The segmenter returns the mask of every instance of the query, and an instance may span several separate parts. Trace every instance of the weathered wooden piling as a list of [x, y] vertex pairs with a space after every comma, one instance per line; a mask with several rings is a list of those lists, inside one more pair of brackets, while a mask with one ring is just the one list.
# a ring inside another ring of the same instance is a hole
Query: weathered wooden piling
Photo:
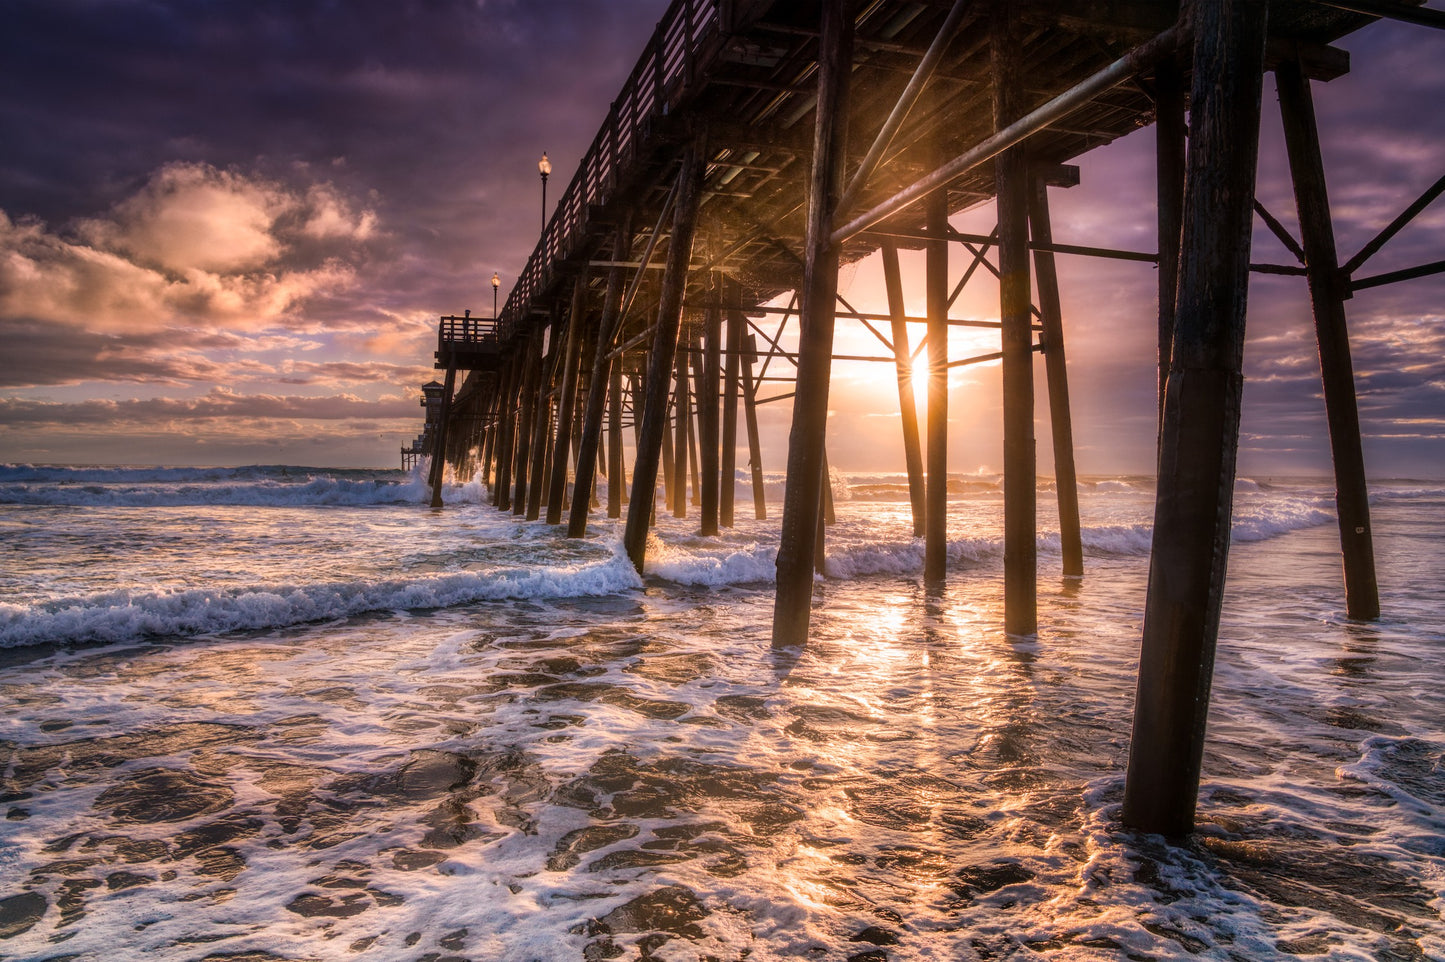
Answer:
[[673, 224], [659, 302], [658, 317], [647, 369], [647, 394], [642, 413], [624, 540], [628, 555], [639, 573], [643, 570], [647, 532], [652, 510], [663, 434], [667, 425], [667, 402], [669, 375], [674, 363], [702, 181], [702, 144], [694, 142], [684, 148], [678, 177]]
[[700, 533], [705, 537], [719, 534], [720, 511], [719, 499], [721, 483], [720, 472], [720, 446], [721, 442], [720, 403], [722, 340], [721, 284], [715, 279], [712, 287], [711, 302], [705, 312], [702, 345], [702, 370], [697, 386], [698, 442], [700, 453]]
[[626, 481], [624, 474], [623, 428], [622, 416], [624, 406], [622, 369], [625, 356], [619, 356], [611, 366], [607, 391], [608, 397], [608, 517], [612, 519], [621, 518], [621, 508]]
[[1349, 279], [1339, 268], [1312, 96], [1307, 78], [1297, 60], [1288, 59], [1275, 68], [1281, 112], [1300, 225], [1301, 241], [1306, 258], [1308, 286], [1315, 320], [1322, 379], [1336, 483], [1336, 506], [1342, 549], [1347, 612], [1352, 619], [1376, 619], [1380, 613], [1365, 470], [1344, 301], [1350, 296]]
[[726, 295], [727, 306], [725, 364], [723, 375], [724, 389], [722, 416], [722, 443], [720, 467], [721, 485], [719, 496], [719, 523], [721, 527], [734, 527], [736, 487], [736, 452], [738, 440], [738, 404], [740, 391], [741, 355], [746, 320], [736, 302], [738, 295], [734, 285], [725, 282], [721, 293]]
[[946, 580], [947, 554], [948, 372], [949, 368], [948, 321], [948, 274], [949, 252], [946, 191], [939, 191], [924, 200], [926, 229], [930, 237], [925, 250], [925, 282], [928, 356], [926, 477], [925, 544], [923, 579], [926, 588], [937, 591], [942, 588]]
[[[663, 432], [661, 452], [663, 479], [662, 489], [664, 510], [670, 511], [675, 503], [677, 478], [677, 461], [674, 442], [675, 430], [673, 419], [673, 399], [670, 394], [666, 402], [668, 414], [665, 428]], [[652, 525], [656, 523], [654, 518]]]
[[914, 537], [925, 536], [926, 500], [922, 450], [913, 384], [912, 361], [897, 244], [892, 238], [883, 240], [881, 249], [888, 307], [891, 318], [891, 330], [900, 408], [901, 427], [912, 514]]
[[496, 373], [492, 381], [483, 410], [482, 444], [479, 453], [478, 468], [484, 482], [491, 483], [491, 468], [496, 442], [499, 417], [499, 406], [504, 368]]
[[454, 362], [447, 365], [437, 427], [437, 433], [429, 478], [431, 487], [430, 506], [434, 508], [442, 507], [441, 489], [444, 477], [446, 462], [448, 426], [451, 420], [450, 416], [455, 385], [456, 366]]
[[[554, 525], [560, 523], [565, 501], [567, 470], [572, 443], [576, 409], [578, 373], [587, 320], [588, 280], [584, 271], [575, 281], [566, 329], [557, 417], [557, 426], [549, 481], [546, 523]], [[591, 496], [591, 477], [585, 486], [579, 483], [576, 487], [576, 497], [586, 505]], [[595, 462], [595, 448], [591, 459]]]
[[[1005, 149], [995, 160], [999, 232], [998, 261], [1001, 310], [1004, 458], [1004, 629], [1011, 634], [1028, 635], [1037, 631], [1037, 471], [1034, 433], [1033, 340], [1028, 243], [1029, 169], [1025, 148], [1021, 145]], [[990, 51], [993, 71], [993, 108], [996, 128], [1003, 129], [1022, 115], [1023, 73], [1020, 61], [1021, 40], [1016, 8], [1009, 4], [995, 7]]]
[[819, 519], [819, 507], [840, 252], [831, 236], [835, 212], [844, 186], [847, 105], [854, 21], [852, 0], [823, 4], [819, 48], [818, 90], [812, 164], [809, 184], [805, 265], [802, 293], [798, 365], [779, 551], [772, 640], [778, 646], [802, 645], [807, 640], [813, 584], [813, 557]]
[[1048, 393], [1055, 480], [1055, 490], [1059, 516], [1062, 572], [1065, 577], [1080, 577], [1084, 574], [1080, 518], [1061, 301], [1054, 257], [1046, 178], [1036, 175], [1032, 178], [1029, 205], [1030, 234], [1034, 245], [1034, 262]]
[[767, 520], [767, 511], [759, 427], [757, 413], [757, 388], [752, 369], [753, 360], [756, 356], [756, 350], [750, 337], [745, 339], [747, 346], [742, 366], [743, 376], [743, 395], [746, 431], [749, 445], [749, 466], [754, 501], [755, 519]]
[[1185, 111], [1185, 79], [1174, 57], [1165, 57], [1158, 63], [1155, 74], [1156, 127], [1155, 132], [1158, 269], [1158, 387], [1159, 427], [1162, 431], [1162, 415], [1172, 347], [1183, 213], [1187, 134]]
[[[618, 409], [620, 389], [621, 359], [613, 362], [612, 351], [621, 317], [621, 304], [624, 275], [622, 266], [614, 265], [609, 269], [606, 289], [598, 328], [580, 439], [575, 490], [569, 519], [568, 536], [576, 538], [585, 535], [590, 497], [585, 498], [580, 492], [592, 489], [598, 458], [598, 450], [602, 433], [604, 408], [611, 394], [614, 416], [609, 426], [608, 461], [609, 517], [616, 517], [620, 513], [621, 423]], [[631, 232], [628, 223], [624, 222], [615, 233], [614, 250], [623, 253], [630, 248]]]
[[515, 487], [511, 500], [513, 514], [526, 514], [529, 490], [529, 481], [533, 468], [532, 456], [538, 416], [537, 405], [538, 386], [543, 365], [541, 333], [532, 338], [527, 347], [526, 361], [519, 390], [517, 435], [513, 454], [515, 461], [513, 469]]
[[1202, 0], [1193, 6], [1195, 46], [1180, 263], [1170, 367], [1166, 389], [1151, 560], [1123, 819], [1132, 828], [1171, 836], [1192, 831], [1229, 544], [1242, 385], [1242, 364], [1267, 5], [1259, 0]]
[[[689, 374], [689, 348], [684, 342], [675, 353], [673, 416], [673, 448], [674, 466], [673, 471], [672, 512], [674, 517], [686, 518], [688, 501], [689, 433], [691, 414]], [[689, 336], [684, 327], [678, 336], [685, 341]]]
[[517, 411], [518, 384], [527, 356], [525, 341], [522, 348], [505, 368], [505, 386], [499, 400], [500, 426], [495, 461], [496, 475], [493, 488], [493, 501], [498, 510], [509, 511], [511, 507], [511, 473], [513, 464]]

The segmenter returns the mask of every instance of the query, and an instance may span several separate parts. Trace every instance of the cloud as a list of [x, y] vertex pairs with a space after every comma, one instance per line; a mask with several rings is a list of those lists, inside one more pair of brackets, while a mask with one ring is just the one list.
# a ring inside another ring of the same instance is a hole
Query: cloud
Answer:
[[277, 219], [296, 202], [284, 192], [267, 184], [251, 182], [235, 174], [196, 164], [172, 164], [158, 171], [142, 191], [117, 205], [110, 219], [80, 221], [78, 234], [95, 246], [129, 254], [139, 261], [182, 276], [192, 272], [234, 273], [256, 269], [279, 257], [281, 245], [271, 231]]
[[429, 366], [373, 362], [335, 361], [313, 362], [287, 360], [280, 365], [278, 381], [287, 384], [327, 385], [388, 383], [395, 384], [419, 384], [433, 377], [435, 373]]
[[416, 350], [389, 355], [414, 364], [377, 360], [334, 359], [317, 355], [327, 348], [323, 342], [294, 336], [172, 329], [163, 331], [127, 333], [97, 332], [72, 325], [24, 320], [0, 320], [0, 339], [7, 347], [0, 355], [0, 388], [19, 388], [113, 382], [177, 385], [211, 382], [234, 386], [246, 383], [324, 386], [421, 384], [435, 375], [430, 365], [422, 363], [423, 353]]
[[358, 266], [368, 261], [368, 243], [379, 235], [376, 212], [359, 208], [330, 184], [312, 184], [304, 191], [204, 165], [176, 163], [159, 168], [140, 190], [118, 202], [106, 216], [79, 219], [68, 234], [53, 232], [34, 218], [16, 222], [0, 210], [0, 316], [72, 325], [89, 331], [136, 332], [182, 326], [257, 330], [298, 321], [300, 310], [310, 298], [347, 292], [356, 285]]
[[0, 398], [0, 424], [9, 427], [51, 425], [72, 428], [100, 425], [150, 424], [169, 421], [203, 421], [215, 419], [288, 420], [411, 419], [417, 419], [417, 402], [415, 398], [394, 396], [372, 401], [348, 393], [319, 397], [239, 394], [224, 388], [214, 388], [206, 394], [197, 398], [95, 399], [78, 402], [60, 402], [15, 398]]
[[90, 381], [106, 381], [174, 384], [236, 378], [242, 365], [217, 363], [182, 338], [161, 333], [118, 334], [98, 333], [73, 325], [33, 321], [0, 319], [0, 339], [7, 347], [0, 355], [0, 386], [5, 388], [75, 384]]

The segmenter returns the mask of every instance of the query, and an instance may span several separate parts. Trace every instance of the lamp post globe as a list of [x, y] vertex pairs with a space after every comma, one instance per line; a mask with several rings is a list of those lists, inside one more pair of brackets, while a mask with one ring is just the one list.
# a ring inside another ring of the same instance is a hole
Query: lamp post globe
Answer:
[[494, 272], [491, 279], [491, 283], [494, 293], [494, 320], [498, 317], [497, 307], [497, 296], [501, 281], [498, 273]]
[[542, 229], [545, 233], [546, 221], [546, 192], [547, 180], [552, 170], [552, 166], [545, 151], [544, 151], [538, 165], [542, 186]]

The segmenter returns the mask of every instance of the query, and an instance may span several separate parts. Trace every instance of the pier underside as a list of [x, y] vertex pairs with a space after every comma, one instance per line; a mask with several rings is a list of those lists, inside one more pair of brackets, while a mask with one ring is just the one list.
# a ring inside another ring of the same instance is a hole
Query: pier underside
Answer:
[[[484, 475], [497, 508], [585, 533], [591, 510], [626, 519], [626, 550], [641, 571], [654, 511], [686, 512], [689, 472], [705, 536], [733, 523], [738, 446], [747, 443], [758, 517], [763, 516], [762, 461], [787, 465], [773, 642], [805, 645], [828, 510], [826, 426], [836, 324], [865, 324], [881, 345], [872, 360], [896, 365], [915, 534], [926, 541], [924, 585], [944, 582], [947, 370], [962, 363], [1003, 363], [1006, 630], [1035, 632], [1037, 515], [1033, 354], [1043, 353], [1059, 505], [1064, 576], [1083, 576], [1056, 253], [1125, 258], [1159, 265], [1159, 495], [1125, 820], [1140, 829], [1178, 835], [1191, 830], [1229, 539], [1248, 279], [1251, 270], [1304, 276], [1315, 313], [1336, 477], [1348, 612], [1357, 619], [1380, 614], [1344, 307], [1354, 289], [1444, 270], [1439, 263], [1387, 277], [1363, 277], [1364, 261], [1445, 188], [1442, 177], [1368, 248], [1342, 263], [1335, 250], [1310, 86], [1348, 72], [1349, 56], [1330, 44], [1385, 14], [1434, 27], [1439, 14], [1402, 3], [1206, 0], [1184, 5], [1129, 0], [787, 3], [764, 0], [677, 0], [664, 18], [563, 195], [499, 316], [483, 335], [457, 317], [444, 318], [436, 363], [447, 377], [428, 439], [435, 505], [446, 464], [461, 476]], [[1153, 124], [1157, 141], [1158, 243], [1154, 252], [1114, 251], [1054, 238], [1048, 190], [1077, 183], [1075, 157]], [[1302, 236], [1294, 239], [1253, 197], [1261, 95], [1269, 72], [1278, 87]], [[837, 295], [839, 269], [881, 251], [890, 312], [862, 314]], [[949, 309], [972, 276], [996, 275], [1001, 299], [997, 322], [951, 317]], [[757, 404], [790, 400], [794, 416], [787, 452], [760, 450]], [[999, 352], [981, 357], [948, 358], [947, 329], [959, 323], [999, 329]], [[925, 251], [927, 316], [907, 316], [898, 251]], [[1297, 256], [1297, 265], [1251, 265], [1250, 233], [1258, 215]], [[925, 412], [915, 411], [908, 322], [926, 322], [929, 390]], [[959, 234], [949, 217], [993, 203], [998, 225], [991, 234]], [[607, 505], [593, 503], [597, 472], [609, 478]]]

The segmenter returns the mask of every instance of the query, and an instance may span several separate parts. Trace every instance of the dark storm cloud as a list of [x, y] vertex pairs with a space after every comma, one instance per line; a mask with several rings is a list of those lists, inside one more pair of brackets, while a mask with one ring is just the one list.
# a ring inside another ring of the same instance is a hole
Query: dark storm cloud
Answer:
[[298, 343], [290, 338], [179, 330], [138, 333], [101, 333], [76, 325], [0, 318], [0, 384], [0, 388], [53, 386], [105, 381], [176, 385], [201, 382], [235, 384], [258, 382], [318, 386], [337, 386], [383, 384], [397, 386], [419, 384], [433, 376], [429, 365], [364, 361], [287, 359], [275, 364], [252, 357], [232, 357], [222, 362], [207, 356], [204, 351], [284, 351]]
[[[546, 149], [556, 164], [547, 199], [556, 202], [666, 5], [662, 0], [7, 0], [0, 23], [0, 273], [0, 332], [0, 386], [98, 395], [97, 383], [223, 384], [264, 394], [281, 382], [334, 391], [428, 381], [436, 314], [488, 309], [490, 272], [501, 272], [504, 297], [533, 247], [542, 218], [536, 159]], [[1381, 23], [1343, 41], [1355, 56], [1351, 74], [1314, 88], [1341, 257], [1348, 257], [1443, 171], [1445, 60], [1438, 33]], [[1100, 452], [1096, 470], [1110, 470], [1127, 436], [1140, 471], [1153, 464], [1154, 274], [1145, 267], [1091, 265], [1064, 278], [1080, 448]], [[1363, 292], [1348, 304], [1366, 435], [1430, 435], [1442, 470], [1440, 310], [1445, 285], [1438, 279]], [[1263, 444], [1323, 445], [1324, 421], [1308, 297], [1301, 279], [1255, 280], [1250, 302], [1245, 431]], [[1055, 233], [1066, 242], [1151, 250], [1154, 246], [1152, 134], [1146, 132], [1084, 159], [1085, 186], [1055, 193]], [[1259, 196], [1293, 231], [1297, 228], [1271, 78], [1266, 80]], [[1445, 202], [1439, 202], [1360, 271], [1367, 274], [1439, 259]], [[195, 401], [75, 408], [76, 415], [167, 418]], [[42, 417], [40, 402], [16, 399], [0, 410], [0, 419]], [[1291, 258], [1261, 229], [1255, 259], [1285, 262]], [[409, 388], [406, 417], [421, 421]]]
[[23, 387], [71, 384], [87, 381], [115, 381], [179, 383], [211, 380], [228, 375], [228, 369], [197, 354], [177, 355], [175, 342], [164, 335], [116, 335], [93, 332], [76, 325], [0, 318], [0, 342], [6, 346], [0, 353], [0, 387]]
[[0, 54], [5, 87], [25, 92], [0, 102], [0, 128], [24, 133], [9, 142], [0, 171], [0, 209], [59, 223], [101, 211], [134, 192], [162, 165], [180, 161], [253, 171], [281, 181], [331, 181], [353, 198], [373, 199], [388, 229], [399, 236], [398, 262], [407, 268], [376, 294], [387, 300], [477, 292], [493, 268], [515, 273], [530, 250], [541, 214], [535, 159], [545, 148], [558, 160], [557, 197], [569, 162], [586, 148], [664, 2], [517, 2], [354, 0], [347, 2], [258, 2], [18, 0], [8, 4]]
[[[0, 387], [19, 392], [0, 411], [0, 424], [50, 417], [125, 418], [149, 450], [163, 444], [138, 418], [210, 409], [186, 400], [156, 400], [39, 408], [36, 390], [55, 390], [54, 399], [94, 396], [99, 384], [222, 385], [261, 394], [285, 383], [340, 390], [408, 391], [404, 417], [420, 422], [411, 387], [429, 379], [435, 315], [483, 308], [492, 270], [501, 271], [506, 291], [533, 247], [541, 214], [536, 158], [546, 149], [558, 163], [548, 199], [555, 202], [666, 4], [665, 0], [564, 0], [542, 4], [504, 0], [245, 0], [9, 0], [0, 37]], [[325, 417], [315, 402], [297, 402], [286, 417]], [[5, 457], [22, 456], [31, 442], [13, 432]]]

